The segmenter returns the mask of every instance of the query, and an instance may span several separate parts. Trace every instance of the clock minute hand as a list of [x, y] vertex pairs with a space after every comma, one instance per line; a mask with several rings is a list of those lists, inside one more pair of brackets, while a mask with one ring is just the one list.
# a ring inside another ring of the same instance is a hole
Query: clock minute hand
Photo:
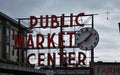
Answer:
[[92, 33], [91, 33], [83, 40], [86, 41], [92, 36]]
[[79, 43], [78, 42], [78, 46], [79, 46], [84, 42], [88, 40], [92, 35], [92, 33], [90, 33], [84, 40]]

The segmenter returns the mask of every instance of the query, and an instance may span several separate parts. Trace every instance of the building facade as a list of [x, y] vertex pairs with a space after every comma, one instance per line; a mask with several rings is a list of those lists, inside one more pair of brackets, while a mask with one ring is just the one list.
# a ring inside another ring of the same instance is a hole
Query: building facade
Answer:
[[1, 61], [4, 60], [2, 61], [7, 61], [20, 62], [25, 63], [25, 59], [27, 55], [27, 50], [18, 49], [14, 49], [14, 41], [15, 35], [24, 35], [22, 34], [26, 35], [27, 35], [27, 34], [29, 31], [25, 26], [20, 24], [15, 20], [4, 14], [5, 13], [0, 12], [0, 57]]

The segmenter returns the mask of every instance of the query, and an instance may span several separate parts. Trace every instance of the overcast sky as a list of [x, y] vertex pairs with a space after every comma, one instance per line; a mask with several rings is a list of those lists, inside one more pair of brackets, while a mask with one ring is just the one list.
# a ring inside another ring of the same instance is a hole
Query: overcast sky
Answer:
[[[99, 43], [95, 49], [95, 56], [99, 58], [94, 59], [97, 61], [109, 61], [113, 62], [116, 61], [120, 62], [120, 57], [119, 59], [120, 53], [120, 36], [118, 28], [118, 23], [120, 19], [120, 0], [0, 0], [0, 11], [4, 13], [13, 18], [21, 18], [28, 17], [32, 15], [38, 16], [39, 18], [39, 15], [50, 15], [54, 14], [59, 16], [60, 15], [64, 13], [66, 14], [64, 15], [69, 15], [70, 13], [77, 14], [81, 12], [83, 12], [87, 14], [100, 14], [95, 16], [95, 28], [98, 32], [100, 37]], [[108, 11], [108, 15], [107, 13]]]

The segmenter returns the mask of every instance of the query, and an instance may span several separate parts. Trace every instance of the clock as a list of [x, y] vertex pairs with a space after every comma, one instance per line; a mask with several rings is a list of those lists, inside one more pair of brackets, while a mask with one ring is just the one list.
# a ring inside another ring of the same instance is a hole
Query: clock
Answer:
[[99, 41], [99, 37], [98, 32], [94, 29], [90, 27], [86, 27], [81, 29], [77, 32], [76, 31], [75, 38], [75, 45], [82, 50], [86, 50], [85, 51], [94, 49], [97, 45]]

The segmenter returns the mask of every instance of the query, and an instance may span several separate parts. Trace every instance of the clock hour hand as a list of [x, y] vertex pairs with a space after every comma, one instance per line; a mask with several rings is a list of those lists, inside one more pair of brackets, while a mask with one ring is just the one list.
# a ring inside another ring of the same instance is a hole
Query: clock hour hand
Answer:
[[79, 43], [78, 42], [78, 46], [79, 46], [84, 42], [88, 40], [92, 35], [92, 33], [90, 33], [84, 40]]

